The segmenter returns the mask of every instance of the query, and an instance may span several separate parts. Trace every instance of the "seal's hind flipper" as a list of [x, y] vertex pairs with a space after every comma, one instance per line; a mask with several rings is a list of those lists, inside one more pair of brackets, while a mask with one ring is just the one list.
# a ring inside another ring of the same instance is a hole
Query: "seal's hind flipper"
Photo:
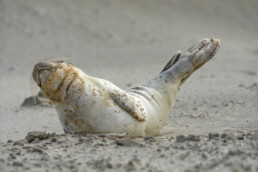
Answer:
[[167, 70], [173, 66], [179, 59], [181, 56], [181, 51], [178, 51], [169, 61], [166, 65], [161, 72], [161, 73]]
[[114, 102], [129, 114], [137, 120], [141, 122], [147, 121], [146, 120], [146, 116], [144, 110], [139, 102], [134, 99], [134, 97], [129, 94], [125, 92], [115, 90], [113, 93], [110, 93], [110, 97], [112, 98]]
[[[178, 61], [171, 69], [170, 71], [169, 71], [174, 78], [174, 79], [181, 80], [181, 85], [185, 82], [188, 77], [195, 71], [201, 67], [213, 57], [216, 53], [220, 46], [220, 41], [214, 38], [210, 39], [206, 38], [201, 40], [195, 44], [190, 48], [187, 51]], [[167, 80], [170, 78], [166, 78]]]

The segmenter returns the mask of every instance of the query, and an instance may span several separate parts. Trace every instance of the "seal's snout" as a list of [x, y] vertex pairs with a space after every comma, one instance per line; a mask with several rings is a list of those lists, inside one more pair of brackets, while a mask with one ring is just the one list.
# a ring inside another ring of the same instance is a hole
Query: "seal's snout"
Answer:
[[35, 65], [33, 69], [32, 75], [33, 79], [38, 86], [41, 87], [42, 85], [40, 75], [44, 73], [46, 71], [51, 71], [53, 69], [53, 65], [49, 63], [45, 62], [39, 62], [36, 64]]
[[215, 55], [218, 50], [220, 46], [220, 40], [219, 39], [211, 38], [208, 45], [207, 44], [207, 48], [205, 49], [208, 49], [204, 51], [206, 51], [206, 53], [210, 54], [208, 56], [212, 57], [211, 58]]

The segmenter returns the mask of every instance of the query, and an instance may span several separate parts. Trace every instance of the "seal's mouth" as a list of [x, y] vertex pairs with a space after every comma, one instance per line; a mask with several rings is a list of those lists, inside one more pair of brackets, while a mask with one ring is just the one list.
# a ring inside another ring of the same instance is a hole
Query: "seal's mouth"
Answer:
[[37, 72], [37, 84], [40, 88], [41, 86], [41, 81], [39, 76], [39, 72]]
[[42, 86], [42, 82], [40, 77], [40, 73], [41, 73], [45, 70], [51, 70], [49, 69], [39, 69], [37, 73], [36, 74], [36, 79], [35, 80], [38, 86], [41, 87]]

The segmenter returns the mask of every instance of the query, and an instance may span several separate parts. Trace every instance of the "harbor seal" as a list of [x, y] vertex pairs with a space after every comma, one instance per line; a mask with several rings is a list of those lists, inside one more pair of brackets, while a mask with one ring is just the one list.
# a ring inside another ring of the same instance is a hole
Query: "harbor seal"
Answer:
[[38, 62], [34, 67], [32, 74], [33, 79], [40, 88], [44, 95], [54, 104], [65, 132], [76, 133], [116, 133], [118, 134], [125, 133], [129, 136], [135, 137], [138, 136], [152, 136], [158, 134], [161, 129], [166, 123], [168, 115], [171, 111], [178, 92], [179, 88], [191, 74], [212, 58], [216, 53], [220, 45], [220, 41], [214, 38], [208, 39], [207, 38], [198, 42], [188, 49], [183, 56], [180, 51], [176, 53], [157, 76], [143, 84], [125, 91], [106, 80], [93, 77], [86, 74], [83, 71], [71, 64], [63, 61], [46, 61]]

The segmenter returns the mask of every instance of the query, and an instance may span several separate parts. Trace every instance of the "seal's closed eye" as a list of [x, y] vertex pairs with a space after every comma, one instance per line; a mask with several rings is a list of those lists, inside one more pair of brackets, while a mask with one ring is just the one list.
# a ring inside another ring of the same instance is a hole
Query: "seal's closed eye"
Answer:
[[54, 62], [59, 63], [64, 63], [64, 60], [60, 60], [56, 61], [52, 61]]

